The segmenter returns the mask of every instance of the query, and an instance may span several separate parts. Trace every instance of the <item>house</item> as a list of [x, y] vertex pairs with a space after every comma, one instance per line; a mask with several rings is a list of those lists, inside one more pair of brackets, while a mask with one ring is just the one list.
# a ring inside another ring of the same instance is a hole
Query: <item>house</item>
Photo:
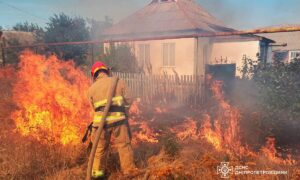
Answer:
[[207, 66], [212, 66], [216, 64], [235, 64], [236, 76], [240, 75], [238, 70], [242, 65], [242, 61], [243, 55], [256, 60], [258, 54], [266, 60], [269, 46], [273, 41], [269, 39], [255, 35], [239, 35], [234, 33], [237, 31], [225, 25], [206, 11], [198, 4], [192, 0], [153, 0], [148, 5], [109, 28], [102, 34], [104, 39], [108, 42], [125, 43], [130, 46], [138, 61], [140, 66], [144, 68], [147, 73], [159, 74], [163, 73], [185, 75], [195, 75], [204, 76], [206, 73]]
[[300, 55], [300, 25], [284, 25], [282, 26], [275, 26], [257, 29], [252, 31], [257, 32], [268, 32], [266, 33], [257, 33], [257, 35], [260, 35], [273, 40], [276, 41], [276, 44], [273, 44], [270, 49], [272, 54], [268, 60], [268, 62], [272, 62], [273, 59], [279, 60], [287, 63], [294, 59], [298, 57], [299, 59]]
[[8, 44], [11, 45], [16, 45], [18, 44], [23, 45], [30, 45], [36, 42], [36, 37], [35, 39], [34, 33], [30, 32], [16, 31], [3, 31], [3, 35], [7, 41]]
[[[27, 45], [31, 45], [35, 43], [36, 42], [36, 38], [34, 34], [30, 32], [14, 31], [3, 31], [3, 37], [1, 38], [2, 42], [2, 48], [6, 46], [22, 45], [26, 46]], [[7, 50], [1, 49], [2, 53], [0, 53], [0, 54], [2, 57], [0, 59], [4, 59], [0, 63], [1, 64], [9, 63], [13, 63], [17, 61], [17, 53], [16, 49], [5, 49]]]

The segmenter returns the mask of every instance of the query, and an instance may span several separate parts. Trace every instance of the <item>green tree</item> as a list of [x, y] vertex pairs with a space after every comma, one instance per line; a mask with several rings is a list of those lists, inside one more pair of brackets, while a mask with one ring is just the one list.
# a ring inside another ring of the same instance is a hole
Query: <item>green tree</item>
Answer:
[[[66, 42], [74, 42], [85, 41], [89, 40], [89, 30], [86, 22], [83, 18], [79, 17], [70, 17], [63, 13], [57, 14], [50, 18], [50, 22], [47, 23], [45, 35], [45, 43]], [[55, 52], [60, 59], [69, 60], [74, 60], [78, 66], [79, 65], [84, 64], [87, 56], [88, 51], [88, 47], [85, 45], [64, 45], [62, 46], [53, 46], [49, 47], [49, 50]]]
[[30, 23], [26, 21], [27, 22], [22, 23], [18, 23], [13, 26], [12, 29], [16, 31], [32, 32], [39, 31], [43, 31], [43, 28], [38, 25], [39, 24]]
[[256, 68], [253, 68], [253, 64], [249, 65], [249, 63], [246, 71], [244, 68], [244, 72], [252, 74], [255, 87], [251, 88], [258, 88], [257, 104], [261, 111], [261, 122], [264, 129], [268, 133], [277, 137], [279, 142], [283, 144], [295, 143], [300, 138], [300, 134], [298, 132], [300, 128], [300, 63], [300, 59], [296, 59], [289, 63], [285, 63], [275, 60], [274, 64], [270, 64], [264, 65], [258, 64]]
[[120, 72], [124, 72], [137, 73], [142, 72], [141, 68], [139, 67], [136, 59], [129, 45], [125, 44], [115, 45], [112, 42], [109, 47], [108, 47], [103, 51], [104, 53], [100, 55], [100, 59], [104, 62], [110, 67], [111, 67], [113, 71]]

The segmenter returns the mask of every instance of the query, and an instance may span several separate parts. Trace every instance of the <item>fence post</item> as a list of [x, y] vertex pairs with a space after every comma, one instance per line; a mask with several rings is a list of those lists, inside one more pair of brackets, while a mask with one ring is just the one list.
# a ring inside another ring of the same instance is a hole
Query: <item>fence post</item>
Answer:
[[130, 89], [134, 97], [139, 97], [144, 100], [145, 103], [153, 103], [156, 98], [159, 102], [170, 103], [174, 103], [172, 102], [183, 104], [192, 105], [196, 105], [202, 102], [203, 98], [202, 99], [203, 93], [202, 77], [195, 75], [181, 75], [179, 76], [163, 74], [164, 75], [149, 75], [133, 73], [126, 73], [114, 72], [113, 75], [117, 76], [125, 81]]
[[0, 62], [1, 63], [0, 66], [1, 64], [4, 68], [6, 62], [5, 61], [5, 51], [4, 47], [1, 47], [0, 51], [1, 49], [1, 56], [3, 57], [0, 57], [2, 60], [2, 62]]
[[5, 43], [5, 39], [0, 37], [0, 46], [1, 50], [0, 48], [1, 54], [2, 57], [0, 57], [2, 60], [2, 62], [0, 62], [1, 64], [0, 65], [2, 65], [4, 67], [6, 63], [6, 59], [5, 54], [6, 52], [5, 48], [6, 44]]

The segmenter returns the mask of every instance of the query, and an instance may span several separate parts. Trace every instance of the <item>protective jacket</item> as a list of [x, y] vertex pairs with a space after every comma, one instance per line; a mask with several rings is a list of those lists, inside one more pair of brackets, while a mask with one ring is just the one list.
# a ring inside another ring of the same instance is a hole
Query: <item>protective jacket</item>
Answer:
[[[135, 168], [135, 165], [133, 157], [133, 153], [131, 145], [131, 135], [125, 111], [126, 106], [131, 103], [131, 99], [130, 94], [124, 81], [120, 79], [117, 83], [116, 89], [112, 100], [112, 104], [109, 111], [104, 128], [101, 135], [96, 151], [93, 166], [93, 172], [101, 172], [105, 170], [105, 164], [110, 142], [111, 135], [114, 136], [114, 142], [118, 150], [119, 154], [121, 168], [125, 173]], [[106, 104], [109, 91], [112, 84], [112, 78], [107, 76], [103, 74], [100, 74], [88, 91], [88, 97], [95, 112], [93, 120], [92, 141], [93, 142], [97, 128], [101, 120], [103, 111]]]
[[[93, 84], [88, 91], [88, 97], [92, 106], [95, 111], [95, 114], [93, 120], [93, 126], [97, 126], [100, 122], [102, 117], [102, 113], [107, 102], [107, 100], [108, 92], [111, 86], [112, 80], [112, 79], [113, 78], [105, 76], [103, 77], [99, 76]], [[118, 80], [117, 86], [112, 101], [112, 106], [111, 106], [108, 114], [106, 120], [106, 125], [108, 126], [116, 124], [119, 122], [124, 121], [126, 118], [125, 108], [131, 103], [131, 99], [130, 94], [126, 85], [124, 81], [122, 80]]]

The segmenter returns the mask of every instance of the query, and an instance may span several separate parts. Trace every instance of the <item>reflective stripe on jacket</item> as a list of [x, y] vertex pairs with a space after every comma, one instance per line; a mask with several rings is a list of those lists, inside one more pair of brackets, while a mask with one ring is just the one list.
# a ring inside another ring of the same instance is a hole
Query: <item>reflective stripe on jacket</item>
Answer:
[[[125, 113], [124, 111], [121, 111], [117, 112], [109, 112], [106, 118], [106, 122], [107, 124], [111, 124], [122, 120], [126, 119]], [[124, 105], [124, 100], [122, 96], [116, 96], [112, 98], [112, 106], [123, 107]], [[104, 108], [107, 103], [107, 99], [105, 99], [94, 103], [94, 106], [95, 110], [102, 107]], [[100, 123], [102, 119], [102, 112], [100, 111], [101, 112], [96, 112], [98, 113], [94, 115], [94, 119], [93, 122], [96, 123]]]
[[[93, 126], [97, 126], [101, 120], [102, 118], [102, 114], [107, 103], [107, 95], [112, 83], [112, 78], [110, 77], [101, 77], [99, 76], [92, 85], [89, 89], [87, 94], [91, 105], [95, 111], [95, 115], [93, 121]], [[116, 121], [120, 121], [125, 119], [127, 118], [125, 114], [125, 107], [131, 103], [131, 96], [128, 88], [126, 85], [125, 81], [121, 79], [119, 79], [112, 101], [112, 104], [109, 111], [108, 115], [106, 119], [106, 124], [113, 123]]]
[[[115, 96], [117, 97], [113, 97], [112, 100], [112, 106], [124, 106], [124, 100], [122, 96]], [[94, 103], [94, 107], [95, 109], [103, 106], [104, 107], [107, 103], [107, 101], [109, 100], [105, 99]]]
[[[108, 115], [106, 118], [106, 122], [107, 124], [111, 124], [122, 120], [126, 119], [125, 113], [119, 112], [117, 113], [119, 114], [113, 115]], [[100, 123], [102, 119], [102, 115], [94, 115], [94, 119], [93, 122], [96, 123]]]

